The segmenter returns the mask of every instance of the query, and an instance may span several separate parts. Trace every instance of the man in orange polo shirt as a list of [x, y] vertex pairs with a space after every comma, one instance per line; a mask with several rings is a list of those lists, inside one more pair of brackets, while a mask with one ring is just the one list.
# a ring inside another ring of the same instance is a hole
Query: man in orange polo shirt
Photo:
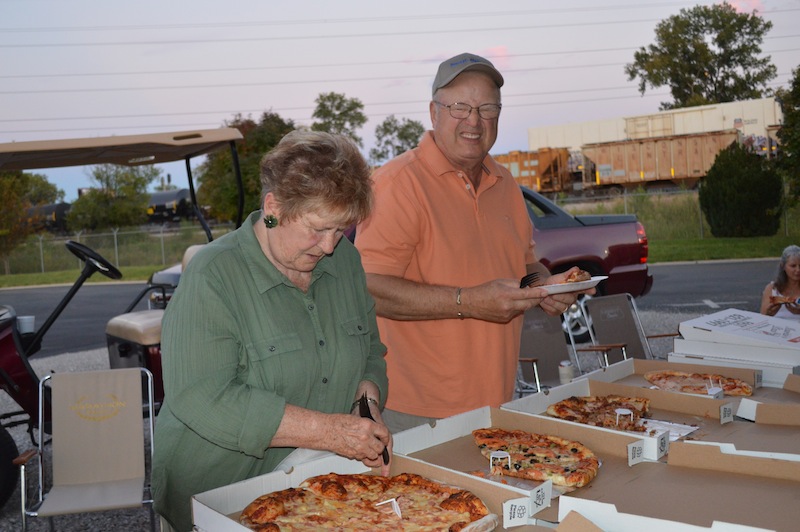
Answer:
[[383, 419], [393, 432], [487, 405], [496, 406], [513, 398], [524, 310], [539, 305], [553, 316], [563, 312], [577, 299], [575, 294], [548, 295], [539, 287], [519, 288], [521, 276], [537, 270], [547, 284], [563, 282], [568, 272], [552, 276], [535, 257], [532, 227], [520, 189], [509, 172], [487, 155], [497, 137], [503, 77], [487, 59], [471, 54], [461, 54], [442, 63], [433, 83], [433, 98], [429, 106], [433, 129], [425, 134], [418, 147], [391, 160], [374, 173], [376, 203], [372, 216], [357, 228], [355, 243], [361, 254], [370, 293], [375, 297], [381, 338], [387, 347], [389, 390]]

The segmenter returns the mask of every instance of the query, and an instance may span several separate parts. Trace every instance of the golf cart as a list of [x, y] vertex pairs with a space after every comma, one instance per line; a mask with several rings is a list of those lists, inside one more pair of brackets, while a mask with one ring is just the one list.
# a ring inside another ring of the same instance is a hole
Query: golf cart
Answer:
[[[134, 166], [185, 160], [191, 200], [196, 216], [209, 242], [213, 238], [210, 228], [197, 204], [190, 163], [191, 159], [228, 146], [231, 152], [234, 173], [239, 193], [237, 228], [242, 223], [244, 199], [242, 181], [235, 141], [243, 139], [241, 133], [233, 128], [154, 134], [0, 144], [0, 171], [20, 170], [106, 164]], [[113, 280], [123, 276], [111, 262], [83, 244], [67, 240], [65, 246], [84, 264], [81, 274], [64, 297], [38, 330], [21, 333], [17, 315], [12, 307], [0, 304], [0, 386], [19, 407], [17, 411], [0, 413], [0, 508], [6, 502], [16, 487], [18, 475], [13, 461], [18, 453], [16, 445], [7, 428], [26, 424], [32, 441], [39, 403], [38, 388], [39, 378], [29, 361], [41, 348], [42, 340], [51, 326], [87, 279], [97, 271]], [[147, 368], [155, 377], [156, 399], [159, 403], [164, 398], [161, 377], [160, 339], [162, 308], [133, 312], [141, 300], [154, 292], [161, 294], [161, 301], [167, 301], [166, 294], [175, 286], [150, 282], [143, 288], [124, 313], [111, 319], [106, 329], [110, 368], [139, 366]]]

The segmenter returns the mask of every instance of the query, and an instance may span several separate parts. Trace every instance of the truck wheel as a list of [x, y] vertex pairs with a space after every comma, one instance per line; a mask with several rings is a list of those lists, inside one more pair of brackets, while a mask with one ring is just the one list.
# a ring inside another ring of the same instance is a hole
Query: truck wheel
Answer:
[[[591, 342], [591, 337], [589, 331], [589, 326], [580, 308], [579, 302], [575, 302], [562, 316], [562, 325], [567, 341], [569, 341], [570, 330], [576, 344], [587, 343]], [[580, 298], [590, 298], [591, 296], [585, 295]]]
[[16, 444], [13, 438], [4, 427], [0, 427], [0, 508], [2, 508], [16, 489], [19, 473], [12, 461], [19, 455]]

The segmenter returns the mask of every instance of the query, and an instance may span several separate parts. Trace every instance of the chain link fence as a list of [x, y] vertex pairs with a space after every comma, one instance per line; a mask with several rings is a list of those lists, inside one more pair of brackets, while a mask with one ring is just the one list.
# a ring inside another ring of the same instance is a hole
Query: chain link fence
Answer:
[[[190, 245], [207, 243], [206, 234], [199, 225], [177, 227], [158, 226], [136, 229], [114, 230], [108, 233], [79, 233], [63, 236], [46, 234], [33, 235], [15, 249], [5, 261], [3, 274], [39, 273], [79, 269], [83, 264], [63, 245], [67, 239], [82, 243], [98, 253], [117, 267], [172, 265], [181, 261], [184, 252]], [[234, 229], [233, 224], [225, 224], [212, 227], [212, 235], [216, 238]]]

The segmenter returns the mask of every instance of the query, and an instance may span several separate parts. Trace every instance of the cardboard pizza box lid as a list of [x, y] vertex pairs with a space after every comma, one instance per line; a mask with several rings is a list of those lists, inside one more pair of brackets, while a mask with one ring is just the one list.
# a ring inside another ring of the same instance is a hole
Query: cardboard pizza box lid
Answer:
[[792, 353], [796, 360], [800, 361], [800, 322], [767, 316], [762, 314], [736, 309], [726, 309], [718, 312], [682, 322], [679, 326], [679, 331], [683, 339], [746, 346], [774, 348]]

